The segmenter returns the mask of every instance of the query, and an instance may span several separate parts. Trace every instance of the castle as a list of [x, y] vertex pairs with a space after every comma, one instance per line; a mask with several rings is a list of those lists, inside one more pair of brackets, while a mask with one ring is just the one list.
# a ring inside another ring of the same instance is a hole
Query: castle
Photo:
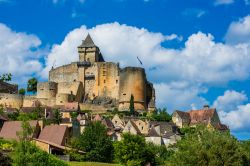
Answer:
[[43, 106], [49, 106], [51, 107], [63, 105], [67, 103], [78, 102], [81, 110], [105, 111], [117, 108], [121, 111], [129, 110], [131, 96], [133, 95], [134, 99], [134, 107], [137, 112], [152, 111], [155, 109], [155, 91], [152, 83], [149, 82], [146, 77], [145, 70], [139, 67], [130, 67], [120, 68], [119, 63], [109, 62], [105, 62], [102, 54], [98, 46], [95, 45], [89, 33], [86, 38], [78, 48], [79, 61], [51, 69], [49, 72], [49, 78], [48, 82], [37, 83], [37, 94], [34, 96], [26, 96], [22, 97], [16, 94], [8, 94], [0, 93], [0, 103], [6, 107], [15, 107], [13, 108], [30, 107], [38, 103]]

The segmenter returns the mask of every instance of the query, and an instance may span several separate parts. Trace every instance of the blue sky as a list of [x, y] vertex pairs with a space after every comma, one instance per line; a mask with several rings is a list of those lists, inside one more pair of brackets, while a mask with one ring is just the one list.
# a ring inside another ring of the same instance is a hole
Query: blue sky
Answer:
[[57, 66], [78, 60], [76, 48], [87, 33], [91, 34], [96, 44], [100, 46], [106, 60], [120, 62], [122, 66], [132, 65], [139, 66], [136, 57], [140, 57], [146, 70], [149, 80], [155, 84], [158, 107], [167, 107], [170, 113], [176, 109], [187, 110], [199, 108], [206, 104], [216, 107], [223, 123], [229, 125], [234, 135], [241, 139], [250, 139], [250, 103], [249, 99], [250, 95], [250, 1], [246, 0], [150, 0], [38, 0], [0, 0], [0, 56], [7, 61], [0, 62], [0, 73], [13, 72], [13, 81], [25, 86], [26, 80], [32, 76], [38, 77], [41, 82], [47, 80], [47, 74], [53, 63]]

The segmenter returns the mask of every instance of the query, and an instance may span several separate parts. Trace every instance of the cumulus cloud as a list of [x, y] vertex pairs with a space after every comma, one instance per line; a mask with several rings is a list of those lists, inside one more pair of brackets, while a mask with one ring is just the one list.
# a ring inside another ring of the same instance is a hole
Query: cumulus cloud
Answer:
[[250, 123], [249, 119], [250, 113], [250, 103], [244, 104], [244, 103], [248, 101], [248, 98], [244, 92], [239, 92], [231, 90], [226, 90], [222, 96], [220, 96], [214, 101], [213, 106], [217, 108], [220, 118], [222, 122], [223, 123], [229, 126], [232, 131], [236, 134], [243, 131], [249, 131], [250, 129]]
[[21, 82], [25, 80], [32, 75], [40, 72], [42, 68], [42, 64], [39, 60], [42, 53], [42, 51], [38, 49], [41, 43], [41, 42], [39, 38], [37, 36], [20, 32], [16, 32], [12, 30], [4, 24], [0, 23], [0, 36], [1, 34], [0, 43], [0, 53], [1, 57], [0, 66], [0, 74], [7, 73], [12, 73], [14, 81], [17, 80], [19, 81], [17, 82]]
[[239, 92], [232, 90], [228, 90], [226, 91], [225, 91], [223, 96], [218, 96], [218, 98], [214, 101], [213, 106], [214, 107], [218, 109], [216, 110], [222, 111], [229, 112], [237, 109], [237, 106], [242, 105], [246, 100], [247, 102], [248, 98], [244, 92]]
[[225, 38], [226, 42], [231, 44], [244, 43], [249, 43], [250, 41], [250, 15], [247, 16], [242, 18], [241, 18], [237, 21], [231, 23], [226, 34]]
[[161, 44], [170, 40], [182, 40], [182, 37], [175, 34], [166, 35], [151, 32], [143, 28], [138, 28], [117, 23], [112, 23], [108, 24], [104, 24], [88, 29], [85, 25], [73, 30], [67, 34], [63, 42], [59, 44], [55, 44], [46, 59], [46, 66], [41, 74], [45, 79], [54, 62], [56, 67], [62, 65], [78, 60], [77, 46], [80, 45], [81, 41], [86, 37], [87, 33], [90, 33], [94, 41], [100, 48], [106, 61], [120, 62], [121, 67], [128, 66], [141, 66], [137, 60], [137, 56], [141, 59], [143, 66], [146, 70], [149, 80], [155, 83], [157, 98], [157, 106], [167, 106], [172, 112], [172, 109], [191, 108], [190, 105], [199, 107], [208, 101], [199, 96], [206, 92], [207, 88], [214, 85], [219, 86], [233, 80], [244, 80], [249, 78], [250, 70], [250, 57], [248, 54], [250, 48], [248, 44], [230, 45], [215, 42], [214, 37], [210, 34], [206, 34], [199, 32], [191, 35], [185, 42], [185, 48], [174, 49], [164, 48]]
[[222, 5], [226, 5], [234, 3], [234, 0], [216, 0], [214, 3], [215, 6]]

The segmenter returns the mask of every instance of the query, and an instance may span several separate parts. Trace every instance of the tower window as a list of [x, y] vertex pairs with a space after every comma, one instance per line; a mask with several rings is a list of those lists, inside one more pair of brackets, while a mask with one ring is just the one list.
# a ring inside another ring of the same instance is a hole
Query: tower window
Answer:
[[118, 82], [118, 80], [116, 80], [116, 85]]
[[106, 80], [104, 80], [104, 83], [106, 83]]

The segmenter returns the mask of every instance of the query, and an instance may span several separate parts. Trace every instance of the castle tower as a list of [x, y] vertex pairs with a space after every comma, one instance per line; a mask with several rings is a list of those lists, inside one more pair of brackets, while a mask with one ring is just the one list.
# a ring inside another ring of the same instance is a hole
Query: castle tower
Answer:
[[78, 47], [79, 58], [80, 62], [84, 62], [85, 61], [93, 63], [94, 62], [103, 62], [104, 60], [102, 55], [99, 49], [100, 48], [96, 46], [93, 41], [90, 35], [88, 34], [86, 38], [84, 39], [86, 40], [83, 40], [81, 45], [79, 46]]

